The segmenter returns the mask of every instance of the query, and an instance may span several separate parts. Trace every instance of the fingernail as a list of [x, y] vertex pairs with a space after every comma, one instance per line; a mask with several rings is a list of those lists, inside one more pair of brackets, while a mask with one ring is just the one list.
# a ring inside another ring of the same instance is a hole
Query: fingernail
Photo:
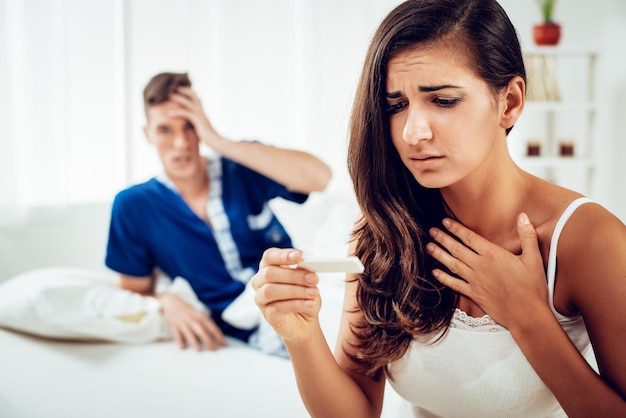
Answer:
[[434, 238], [435, 238], [438, 232], [436, 228], [431, 228], [429, 231], [429, 235]]
[[520, 224], [525, 225], [531, 224], [530, 223], [528, 216], [524, 213], [523, 212], [520, 216], [519, 220]]
[[432, 253], [435, 249], [435, 245], [431, 243], [430, 243], [426, 245], [426, 250], [430, 253]]
[[439, 277], [440, 275], [440, 271], [438, 270], [433, 270], [432, 273], [434, 277]]
[[316, 275], [312, 273], [307, 273], [304, 278], [306, 283], [309, 284], [315, 284], [316, 279]]
[[450, 227], [451, 223], [451, 222], [448, 218], [444, 218], [442, 222], [443, 224], [446, 228]]
[[289, 252], [288, 257], [287, 255], [289, 261], [294, 261], [297, 257], [297, 252], [293, 251], [291, 252]]
[[309, 296], [316, 296], [318, 293], [318, 289], [316, 288], [307, 288], [306, 290], [306, 294]]

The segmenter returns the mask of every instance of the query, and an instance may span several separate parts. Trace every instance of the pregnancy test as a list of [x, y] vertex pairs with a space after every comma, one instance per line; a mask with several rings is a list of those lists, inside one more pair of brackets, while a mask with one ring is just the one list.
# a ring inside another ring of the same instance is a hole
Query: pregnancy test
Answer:
[[320, 273], [332, 272], [349, 273], [361, 273], [364, 271], [364, 267], [358, 257], [354, 256], [345, 256], [343, 257], [307, 257], [301, 262], [297, 264], [297, 267]]

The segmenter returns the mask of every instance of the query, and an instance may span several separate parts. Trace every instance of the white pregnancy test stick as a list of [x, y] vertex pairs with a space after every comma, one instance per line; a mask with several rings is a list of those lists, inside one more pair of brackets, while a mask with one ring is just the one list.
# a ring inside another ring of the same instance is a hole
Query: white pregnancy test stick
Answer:
[[364, 271], [364, 267], [358, 257], [354, 256], [345, 256], [343, 257], [307, 257], [301, 262], [297, 266], [301, 268], [320, 273], [331, 272], [356, 273], [361, 273]]

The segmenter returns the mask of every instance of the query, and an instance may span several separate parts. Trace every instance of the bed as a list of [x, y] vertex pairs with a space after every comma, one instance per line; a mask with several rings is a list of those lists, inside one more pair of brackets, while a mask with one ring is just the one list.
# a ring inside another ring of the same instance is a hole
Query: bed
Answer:
[[[27, 286], [25, 280], [6, 292], [8, 280], [0, 284], [0, 311], [5, 307], [4, 323], [0, 320], [0, 418], [44, 418], [173, 417], [241, 417], [296, 418], [309, 416], [300, 398], [289, 360], [265, 354], [231, 339], [227, 347], [214, 352], [206, 351], [181, 350], [169, 339], [155, 341], [141, 338], [141, 332], [128, 333], [123, 330], [106, 328], [107, 320], [97, 316], [71, 317], [62, 314], [69, 309], [58, 299], [48, 299], [47, 311], [41, 307], [41, 292], [32, 279]], [[289, 204], [278, 204], [275, 209], [294, 238], [294, 243], [308, 254], [323, 255], [344, 255], [346, 250], [347, 234], [355, 215], [353, 203], [346, 196], [335, 197], [330, 205], [327, 199], [320, 199], [299, 210]], [[343, 277], [329, 273], [322, 276], [320, 287], [323, 303], [320, 319], [324, 333], [332, 348], [337, 335], [343, 290]], [[114, 280], [113, 275], [74, 269], [70, 266], [52, 268], [57, 276], [92, 276], [100, 280]], [[392, 390], [388, 388], [383, 416], [387, 418], [398, 416], [404, 405]], [[38, 308], [50, 322], [38, 327], [28, 320], [33, 313], [34, 299], [39, 301]], [[6, 323], [8, 305], [14, 305], [15, 321]], [[119, 341], [110, 342], [97, 337], [115, 332]], [[41, 278], [51, 273], [44, 269], [35, 271]], [[74, 291], [85, 292], [79, 285]], [[59, 288], [67, 289], [61, 280]]]
[[234, 344], [216, 352], [199, 352], [177, 349], [172, 341], [137, 345], [54, 341], [0, 329], [0, 344], [3, 348], [0, 358], [0, 416], [6, 418], [40, 418], [176, 417], [304, 417], [308, 416], [299, 396], [288, 360], [270, 356], [244, 346]]

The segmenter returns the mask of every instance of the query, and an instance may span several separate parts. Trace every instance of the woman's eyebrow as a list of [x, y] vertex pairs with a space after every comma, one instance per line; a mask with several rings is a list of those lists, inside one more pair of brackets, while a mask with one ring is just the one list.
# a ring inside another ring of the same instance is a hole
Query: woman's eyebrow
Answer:
[[430, 92], [451, 88], [461, 88], [461, 86], [446, 84], [444, 85], [434, 86], [419, 86], [418, 89], [421, 92]]
[[[452, 88], [463, 88], [460, 86], [448, 84], [443, 85], [431, 86], [419, 86], [418, 88], [419, 92], [432, 92]], [[394, 99], [402, 97], [402, 93], [398, 91], [394, 92], [386, 92], [386, 98], [390, 99]]]

